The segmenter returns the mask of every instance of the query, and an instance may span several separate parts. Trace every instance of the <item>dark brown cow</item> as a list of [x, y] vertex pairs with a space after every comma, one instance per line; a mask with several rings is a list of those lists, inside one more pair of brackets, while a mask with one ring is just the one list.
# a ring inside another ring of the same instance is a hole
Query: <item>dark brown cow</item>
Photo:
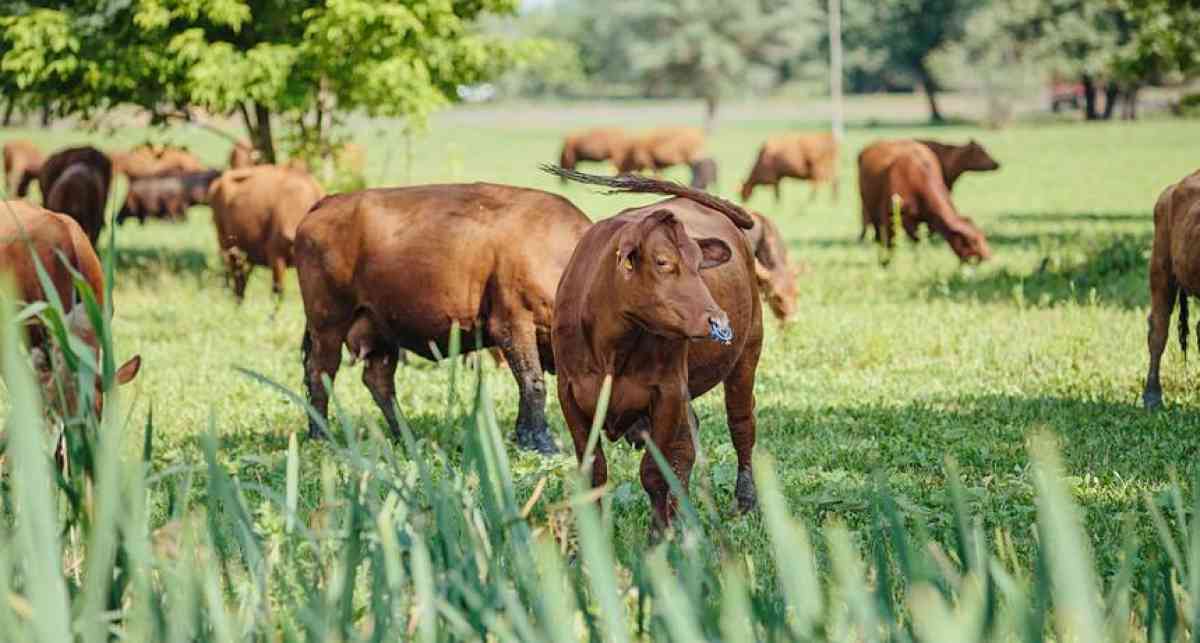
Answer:
[[[367, 361], [362, 379], [384, 414], [393, 433], [399, 435], [394, 403], [396, 359], [401, 348], [430, 359], [446, 354], [453, 323], [461, 327], [464, 351], [499, 346], [521, 388], [515, 440], [520, 447], [550, 453], [557, 451], [545, 422], [543, 370], [553, 371], [550, 331], [555, 289], [573, 248], [590, 224], [586, 216], [563, 197], [539, 191], [493, 184], [468, 184], [368, 190], [325, 198], [307, 215], [296, 234], [296, 262], [307, 319], [303, 344], [307, 387], [313, 407], [325, 417], [328, 400], [322, 377], [336, 377], [344, 344], [355, 358]], [[310, 421], [310, 436], [320, 436], [319, 424]]]
[[801, 133], [780, 135], [769, 138], [760, 149], [756, 162], [741, 189], [742, 202], [749, 201], [757, 185], [773, 186], [777, 203], [781, 201], [780, 183], [785, 177], [811, 181], [813, 185], [810, 201], [815, 200], [820, 184], [830, 183], [834, 201], [838, 196], [839, 185], [838, 174], [838, 144], [831, 133]]
[[[559, 398], [581, 465], [604, 378], [614, 378], [603, 431], [613, 441], [649, 427], [648, 435], [686, 488], [695, 457], [697, 421], [690, 402], [719, 384], [724, 384], [727, 419], [739, 463], [735, 493], [739, 510], [747, 511], [756, 504], [751, 458], [755, 438], [754, 379], [764, 336], [754, 257], [742, 229], [752, 229], [754, 220], [737, 206], [694, 189], [643, 177], [606, 178], [547, 168], [558, 175], [627, 192], [667, 194], [679, 197], [624, 211], [591, 227], [580, 241], [562, 277], [556, 296], [553, 338]], [[676, 508], [666, 480], [648, 452], [641, 461], [641, 480], [653, 507], [656, 527], [668, 525]], [[598, 444], [592, 465], [592, 485], [601, 486], [608, 480], [604, 449]]]
[[[74, 288], [72, 271], [81, 275], [91, 288], [98, 302], [103, 305], [105, 294], [102, 267], [93, 247], [79, 224], [70, 217], [35, 206], [25, 201], [0, 201], [0, 272], [15, 285], [17, 296], [24, 302], [48, 301], [39, 278], [34, 257], [42, 264], [66, 313], [69, 330], [91, 349], [95, 358], [99, 356], [100, 344]], [[46, 329], [37, 322], [31, 322], [27, 328], [30, 351], [48, 409], [65, 419], [79, 415], [78, 379], [67, 372], [61, 353], [54, 345]], [[140, 357], [134, 356], [117, 370], [117, 382], [123, 384], [133, 379], [140, 367]], [[98, 416], [100, 408], [100, 382], [97, 376], [92, 399]]]
[[248, 278], [254, 266], [266, 266], [272, 270], [273, 292], [281, 298], [286, 268], [294, 264], [293, 244], [298, 226], [308, 211], [323, 195], [323, 191], [312, 177], [301, 171], [273, 165], [263, 165], [224, 172], [211, 186], [208, 195], [222, 258], [225, 263], [230, 284], [238, 300], [243, 299]]
[[945, 185], [948, 190], [953, 190], [953, 186], [962, 175], [968, 171], [988, 172], [998, 170], [1001, 165], [978, 143], [973, 138], [965, 145], [952, 145], [926, 139], [918, 139], [917, 142], [926, 146], [935, 154], [941, 167]]
[[611, 161], [615, 164], [622, 158], [629, 143], [628, 137], [622, 128], [596, 128], [568, 135], [564, 141], [560, 157], [560, 166], [572, 170], [581, 162], [600, 162]]
[[1188, 297], [1200, 295], [1200, 245], [1196, 242], [1200, 237], [1200, 172], [1196, 172], [1166, 188], [1157, 201], [1154, 212], [1154, 237], [1150, 261], [1150, 305], [1148, 341], [1149, 365], [1143, 396], [1144, 405], [1148, 410], [1161, 407], [1163, 399], [1159, 373], [1162, 355], [1167, 343], [1172, 312], [1178, 299], [1180, 316], [1178, 329], [1180, 346], [1185, 356], [1187, 351], [1189, 314]]
[[38, 178], [45, 159], [42, 153], [35, 144], [27, 140], [13, 140], [5, 143], [3, 149], [5, 175], [7, 182], [7, 198], [25, 197], [32, 182]]
[[756, 212], [750, 212], [755, 222], [754, 228], [745, 231], [756, 259], [756, 275], [760, 291], [774, 315], [781, 324], [789, 321], [795, 312], [798, 293], [795, 282], [799, 271], [792, 267], [788, 261], [786, 245], [777, 227], [768, 217]]
[[126, 218], [135, 217], [144, 225], [146, 218], [154, 218], [179, 221], [185, 218], [187, 209], [192, 206], [207, 203], [210, 186], [222, 174], [217, 169], [202, 172], [143, 178], [130, 181], [123, 206], [116, 216], [116, 223], [121, 224]]
[[909, 140], [874, 142], [861, 152], [858, 160], [863, 227], [860, 239], [864, 238], [868, 225], [874, 228], [876, 241], [889, 249], [894, 247], [893, 198], [899, 196], [901, 224], [910, 238], [916, 242], [919, 225], [923, 223], [946, 239], [957, 256], [964, 261], [985, 260], [992, 256], [984, 235], [969, 218], [960, 215], [952, 202], [936, 156], [926, 145]]
[[49, 157], [43, 165], [39, 179], [45, 208], [71, 216], [80, 223], [92, 244], [96, 245], [105, 222], [105, 211], [112, 178], [112, 163], [106, 155], [93, 147], [78, 147], [63, 150]]

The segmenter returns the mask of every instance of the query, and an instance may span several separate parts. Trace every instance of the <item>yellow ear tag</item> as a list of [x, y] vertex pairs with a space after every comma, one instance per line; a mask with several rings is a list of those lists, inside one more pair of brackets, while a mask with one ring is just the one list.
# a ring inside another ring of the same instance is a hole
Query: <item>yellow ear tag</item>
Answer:
[[622, 264], [622, 266], [625, 270], [632, 271], [633, 267], [631, 260], [629, 258], [625, 258]]

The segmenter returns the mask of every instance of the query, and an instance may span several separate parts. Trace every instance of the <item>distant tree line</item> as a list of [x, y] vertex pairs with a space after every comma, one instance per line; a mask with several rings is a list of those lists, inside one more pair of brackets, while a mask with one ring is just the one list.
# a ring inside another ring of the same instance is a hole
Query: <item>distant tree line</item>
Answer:
[[[928, 98], [931, 121], [944, 120], [937, 96], [943, 85], [934, 60], [949, 49], [963, 53], [963, 65], [1019, 65], [1037, 70], [1046, 82], [1056, 79], [1082, 85], [1082, 109], [1088, 119], [1110, 118], [1123, 99], [1126, 117], [1136, 116], [1137, 90], [1145, 85], [1189, 77], [1200, 70], [1195, 33], [1200, 25], [1200, 7], [1190, 0], [842, 0], [846, 88], [852, 92], [922, 89]], [[690, 96], [704, 99], [711, 117], [721, 97], [736, 91], [764, 91], [806, 75], [820, 82], [828, 70], [828, 0], [747, 0], [739, 3], [722, 0], [560, 0], [525, 17], [526, 32], [572, 44], [578, 54], [578, 77], [542, 74], [547, 82], [526, 84], [525, 91], [588, 95], [610, 94], [616, 88], [642, 96]]]

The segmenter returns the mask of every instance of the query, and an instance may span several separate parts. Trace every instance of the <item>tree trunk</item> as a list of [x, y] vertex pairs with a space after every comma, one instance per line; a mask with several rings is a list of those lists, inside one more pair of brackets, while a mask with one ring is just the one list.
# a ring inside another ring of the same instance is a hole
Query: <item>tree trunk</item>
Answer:
[[3, 119], [3, 127], [8, 128], [11, 124], [17, 98], [13, 96], [8, 99], [5, 109]]
[[51, 123], [51, 107], [48, 103], [42, 106], [41, 115], [41, 126], [44, 128], [48, 128]]
[[919, 79], [927, 98], [930, 112], [930, 119], [932, 123], [940, 123], [944, 122], [944, 118], [941, 113], [937, 101], [937, 95], [939, 88], [932, 74], [923, 59], [916, 64], [916, 69]]
[[1081, 78], [1081, 82], [1084, 88], [1085, 110], [1085, 118], [1090, 121], [1098, 119], [1097, 104], [1097, 88], [1094, 80], [1090, 74], [1083, 74]]
[[269, 109], [260, 103], [254, 102], [254, 110], [256, 135], [255, 140], [255, 146], [261, 153], [266, 163], [273, 164], [277, 161], [271, 125], [271, 115]]
[[1122, 110], [1122, 120], [1137, 120], [1138, 87], [1132, 84], [1125, 92]]
[[1110, 120], [1115, 112], [1116, 103], [1120, 100], [1120, 90], [1118, 85], [1114, 82], [1110, 82], [1105, 89], [1105, 105], [1102, 117], [1105, 120]]
[[706, 134], [711, 134], [715, 130], [716, 120], [719, 104], [719, 97], [715, 96], [705, 96], [705, 123], [704, 128]]

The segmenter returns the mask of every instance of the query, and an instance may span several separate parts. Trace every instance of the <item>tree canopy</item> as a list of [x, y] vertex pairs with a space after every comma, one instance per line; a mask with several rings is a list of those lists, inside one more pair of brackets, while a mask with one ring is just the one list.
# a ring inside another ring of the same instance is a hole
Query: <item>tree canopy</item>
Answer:
[[271, 117], [280, 117], [295, 129], [295, 147], [327, 143], [332, 118], [355, 110], [374, 116], [402, 117], [419, 126], [435, 110], [455, 100], [457, 87], [485, 81], [538, 53], [541, 42], [517, 41], [477, 31], [475, 21], [486, 14], [507, 14], [516, 11], [517, 0], [78, 0], [67, 2], [26, 2], [0, 8], [1, 74], [27, 95], [51, 97], [63, 111], [88, 113], [121, 105], [137, 105], [159, 118], [189, 117], [194, 108], [219, 115], [239, 115], [259, 150], [273, 161], [277, 139]]

